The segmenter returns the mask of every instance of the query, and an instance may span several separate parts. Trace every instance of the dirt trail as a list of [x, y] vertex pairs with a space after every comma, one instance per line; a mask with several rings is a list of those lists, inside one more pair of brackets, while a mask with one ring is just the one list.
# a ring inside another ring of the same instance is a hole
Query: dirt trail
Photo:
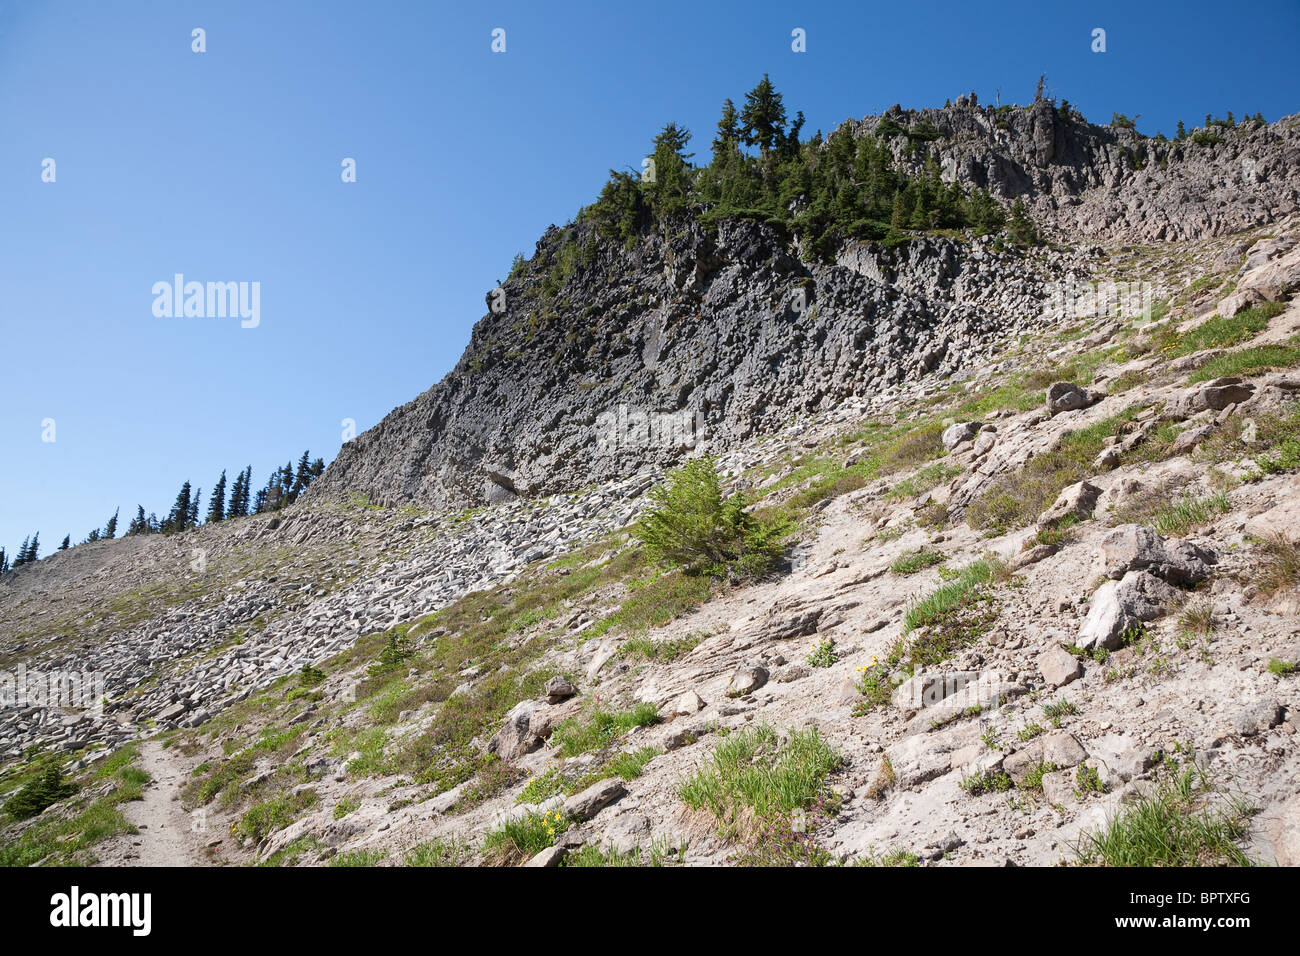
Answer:
[[144, 790], [143, 799], [126, 804], [123, 809], [125, 817], [140, 830], [138, 834], [123, 838], [122, 854], [115, 859], [104, 859], [110, 865], [133, 866], [200, 866], [209, 863], [202, 850], [210, 835], [194, 828], [197, 819], [184, 810], [179, 799], [180, 790], [186, 779], [186, 774], [177, 764], [173, 755], [158, 742], [151, 740], [140, 743], [140, 766], [151, 778]]

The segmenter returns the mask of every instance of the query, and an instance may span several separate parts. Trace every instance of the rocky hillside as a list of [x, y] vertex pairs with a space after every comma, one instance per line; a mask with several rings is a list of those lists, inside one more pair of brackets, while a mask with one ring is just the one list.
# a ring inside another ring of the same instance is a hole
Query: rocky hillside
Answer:
[[769, 224], [725, 219], [713, 228], [687, 216], [658, 224], [627, 245], [605, 239], [586, 221], [547, 231], [530, 259], [488, 300], [498, 307], [478, 322], [463, 358], [444, 380], [345, 446], [310, 494], [339, 500], [358, 491], [384, 506], [462, 507], [565, 491], [671, 463], [692, 449], [718, 450], [856, 396], [868, 396], [927, 372], [947, 376], [981, 358], [1002, 338], [1045, 327], [1054, 293], [1089, 276], [1113, 278], [1091, 240], [1188, 240], [1241, 231], [1300, 209], [1300, 122], [1289, 117], [1269, 126], [1214, 127], [1206, 142], [1159, 142], [1128, 129], [1093, 126], [1043, 100], [1029, 108], [979, 108], [963, 100], [942, 110], [900, 111], [853, 124], [855, 134], [880, 131], [886, 120], [897, 129], [927, 129], [926, 139], [890, 136], [898, 166], [919, 172], [928, 158], [966, 188], [986, 188], [1003, 201], [1028, 198], [1035, 219], [1062, 244], [1029, 252], [966, 236], [921, 238], [890, 251], [875, 243], [846, 243], [831, 262], [817, 261]]
[[[83, 544], [0, 577], [0, 864], [544, 865], [721, 864], [1003, 865], [1300, 862], [1296, 696], [1300, 656], [1300, 217], [1286, 214], [1282, 171], [1226, 203], [1202, 203], [1159, 242], [1132, 246], [1127, 218], [1070, 220], [1138, 196], [1142, 175], [1092, 180], [1131, 137], [1054, 114], [1049, 152], [1039, 107], [1002, 114], [962, 103], [938, 112], [889, 114], [908, 130], [926, 121], [967, 158], [1000, 141], [1000, 170], [1062, 168], [1023, 180], [1056, 243], [1024, 250], [966, 233], [843, 247], [833, 263], [805, 261], [773, 225], [745, 220], [681, 224], [625, 244], [602, 240], [585, 222], [550, 231], [504, 288], [506, 308], [480, 321], [464, 358], [447, 379], [350, 444], [306, 497], [288, 509], [188, 531]], [[700, 449], [715, 452], [725, 491], [748, 495], [751, 516], [786, 528], [782, 561], [759, 578], [714, 578], [651, 564], [630, 529], [673, 464]], [[18, 674], [99, 677], [104, 703], [34, 700]], [[1126, 835], [1138, 812], [1170, 822], [1157, 857]], [[1288, 124], [1224, 131], [1224, 165], [1237, 137], [1289, 146]], [[1155, 291], [1136, 302], [1073, 295], [1088, 282]]]

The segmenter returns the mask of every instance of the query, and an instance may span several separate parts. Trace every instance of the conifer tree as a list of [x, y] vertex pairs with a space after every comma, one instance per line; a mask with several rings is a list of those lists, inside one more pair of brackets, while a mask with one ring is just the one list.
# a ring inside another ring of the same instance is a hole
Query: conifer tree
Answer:
[[19, 567], [26, 563], [30, 540], [30, 537], [25, 537], [22, 542], [14, 559], [12, 565], [15, 568]]
[[9, 569], [9, 559], [3, 547], [0, 547], [0, 574], [6, 573]]
[[227, 519], [238, 517], [240, 516], [240, 502], [243, 495], [243, 490], [244, 472], [241, 470], [237, 475], [231, 487], [229, 501], [225, 513]]
[[39, 532], [32, 536], [31, 542], [27, 551], [26, 558], [24, 563], [28, 563], [37, 561], [39, 557]]
[[1037, 230], [1033, 223], [1029, 218], [1023, 199], [1017, 198], [1014, 203], [1006, 227], [1007, 233], [1012, 242], [1019, 244], [1032, 245], [1039, 241]]
[[206, 517], [208, 523], [225, 521], [226, 513], [225, 508], [227, 479], [224, 469], [212, 492]]
[[137, 515], [128, 525], [127, 535], [135, 535], [147, 533], [149, 529], [144, 510], [142, 505], [138, 505]]
[[116, 532], [120, 510], [120, 506], [108, 521], [102, 535], [103, 539], [115, 539]]
[[292, 484], [290, 497], [290, 501], [296, 500], [299, 495], [305, 490], [312, 480], [311, 471], [311, 463], [309, 455], [309, 451], [305, 450], [299, 460]]
[[186, 518], [185, 528], [190, 528], [197, 527], [199, 523], [198, 512], [201, 499], [201, 488], [196, 490], [192, 496]]
[[239, 516], [247, 516], [250, 511], [251, 483], [252, 471], [251, 465], [248, 465], [245, 470], [239, 505]]
[[738, 154], [741, 135], [738, 123], [738, 115], [732, 100], [728, 97], [724, 102], [721, 117], [717, 126], [717, 134], [712, 142], [713, 165], [717, 167], [727, 163], [734, 156]]
[[755, 88], [747, 93], [745, 105], [740, 115], [742, 141], [749, 146], [757, 145], [765, 157], [784, 135], [786, 115], [781, 95], [774, 88], [768, 75], [764, 74], [763, 78]]
[[59, 551], [63, 551], [68, 550], [71, 545], [70, 542], [70, 533], [69, 535], [65, 535], [65, 537], [60, 544], [58, 548]]
[[[690, 161], [693, 155], [683, 152], [691, 137], [691, 131], [672, 122], [663, 127], [655, 139], [652, 157], [654, 162], [655, 178], [649, 187], [653, 207], [661, 214], [670, 213], [686, 204], [692, 184]], [[300, 468], [305, 462], [306, 454]]]
[[177, 532], [185, 530], [188, 521], [191, 508], [191, 484], [186, 480], [178, 494], [171, 511], [163, 523], [162, 530], [166, 532]]

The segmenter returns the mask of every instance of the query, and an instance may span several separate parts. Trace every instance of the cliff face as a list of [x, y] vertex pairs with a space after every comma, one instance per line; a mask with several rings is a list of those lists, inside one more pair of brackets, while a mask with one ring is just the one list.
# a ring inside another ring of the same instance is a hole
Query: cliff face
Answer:
[[1230, 234], [1278, 219], [1300, 208], [1300, 117], [1293, 115], [1262, 127], [1248, 121], [1232, 127], [1213, 127], [1180, 141], [1159, 141], [1126, 128], [1092, 125], [1042, 99], [1026, 108], [977, 106], [964, 98], [942, 109], [903, 110], [897, 105], [883, 115], [850, 122], [856, 132], [875, 132], [886, 119], [908, 130], [927, 123], [939, 136], [910, 149], [906, 135], [893, 138], [898, 164], [918, 171], [933, 154], [947, 178], [968, 187], [985, 188], [1002, 200], [1024, 197], [1037, 221], [1063, 240], [1146, 241], [1195, 239]]
[[336, 498], [359, 492], [378, 504], [460, 507], [569, 490], [674, 462], [692, 450], [719, 450], [813, 410], [856, 396], [866, 397], [927, 372], [950, 376], [1001, 338], [1042, 324], [1050, 283], [1087, 278], [1098, 262], [1094, 241], [1182, 239], [1234, 232], [1300, 208], [1300, 155], [1295, 124], [1287, 120], [1265, 127], [1213, 128], [1221, 143], [1159, 142], [1125, 129], [1092, 126], [1042, 100], [1032, 107], [996, 110], [962, 101], [939, 110], [902, 111], [851, 123], [856, 133], [879, 132], [884, 118], [905, 130], [926, 129], [926, 139], [899, 133], [890, 138], [898, 165], [920, 171], [929, 156], [967, 188], [986, 188], [1003, 202], [1022, 196], [1056, 248], [1021, 253], [978, 239], [922, 238], [890, 251], [876, 244], [852, 243], [831, 264], [809, 262], [789, 239], [757, 221], [730, 221], [709, 230], [691, 218], [657, 225], [628, 248], [601, 238], [586, 222], [548, 230], [528, 263], [505, 283], [456, 367], [444, 380], [345, 446], [309, 495]]

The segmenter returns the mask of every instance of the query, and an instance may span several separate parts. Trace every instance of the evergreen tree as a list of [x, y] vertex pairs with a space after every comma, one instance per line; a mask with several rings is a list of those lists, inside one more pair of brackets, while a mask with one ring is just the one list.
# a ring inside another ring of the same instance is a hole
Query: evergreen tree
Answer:
[[68, 550], [71, 545], [70, 542], [70, 534], [65, 536], [58, 548], [59, 551], [63, 551]]
[[1039, 240], [1037, 230], [1028, 215], [1023, 199], [1018, 197], [1014, 203], [1006, 227], [1008, 238], [1016, 244], [1029, 245], [1037, 244]]
[[213, 490], [210, 500], [206, 519], [208, 523], [225, 521], [226, 513], [225, 508], [227, 479], [224, 469]]
[[32, 536], [31, 542], [26, 554], [25, 563], [29, 563], [37, 561], [39, 556], [39, 532]]
[[9, 559], [4, 549], [0, 546], [0, 574], [6, 573], [9, 569]]
[[231, 487], [229, 500], [225, 513], [227, 519], [238, 517], [240, 516], [240, 501], [243, 494], [243, 490], [244, 472], [241, 470], [237, 475]]
[[199, 523], [198, 512], [201, 499], [201, 489], [197, 489], [191, 499], [189, 509], [186, 516], [186, 528], [190, 528], [197, 527]]
[[[655, 138], [652, 156], [655, 172], [654, 182], [648, 184], [652, 207], [661, 215], [669, 214], [683, 206], [689, 197], [692, 184], [689, 160], [694, 156], [683, 152], [692, 135], [689, 130], [674, 123], [667, 123]], [[300, 470], [307, 461], [304, 453], [304, 462], [300, 463]]]
[[738, 156], [741, 135], [738, 123], [738, 115], [732, 100], [728, 98], [724, 101], [721, 118], [717, 126], [717, 134], [712, 143], [713, 166], [719, 166], [728, 163], [733, 156]]
[[182, 487], [167, 518], [163, 520], [162, 530], [169, 533], [182, 531], [186, 528], [191, 508], [191, 486], [187, 480]]
[[1183, 120], [1178, 120], [1177, 126], [1176, 139], [1179, 141], [1186, 139], [1187, 134]]
[[247, 516], [250, 511], [251, 483], [252, 469], [250, 464], [245, 469], [238, 512], [240, 516]]
[[13, 568], [19, 567], [26, 563], [30, 541], [30, 537], [25, 537], [22, 542], [14, 559], [12, 564]]
[[784, 138], [784, 128], [786, 117], [782, 96], [774, 88], [767, 74], [746, 96], [746, 102], [740, 116], [742, 141], [749, 146], [757, 145], [764, 156]]
[[120, 510], [120, 506], [108, 521], [103, 532], [102, 537], [106, 539], [115, 539]]
[[142, 505], [138, 505], [137, 516], [129, 523], [127, 535], [135, 535], [148, 533], [149, 529], [144, 510]]
[[101, 534], [99, 528], [93, 528], [88, 534], [86, 538], [82, 543], [92, 543], [100, 540]]

